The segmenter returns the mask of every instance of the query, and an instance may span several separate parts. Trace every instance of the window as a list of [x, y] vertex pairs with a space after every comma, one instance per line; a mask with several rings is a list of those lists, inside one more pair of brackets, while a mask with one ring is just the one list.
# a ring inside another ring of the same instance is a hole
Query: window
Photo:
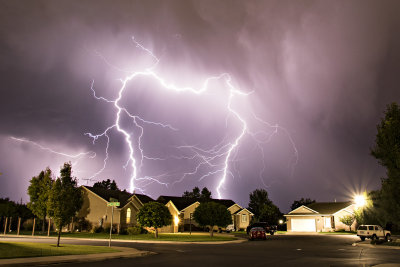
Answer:
[[374, 230], [374, 227], [372, 226], [368, 226], [368, 230]]
[[129, 224], [130, 224], [131, 220], [131, 210], [132, 209], [128, 208], [126, 214], [126, 223]]
[[244, 222], [247, 222], [247, 215], [246, 214], [242, 214], [242, 220], [240, 221]]
[[375, 226], [375, 230], [379, 230], [378, 226]]

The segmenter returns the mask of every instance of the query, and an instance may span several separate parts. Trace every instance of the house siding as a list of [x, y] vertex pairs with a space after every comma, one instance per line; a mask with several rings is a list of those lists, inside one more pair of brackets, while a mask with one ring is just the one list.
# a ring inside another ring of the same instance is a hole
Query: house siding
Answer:
[[180, 214], [174, 206], [171, 201], [167, 203], [166, 206], [169, 210], [172, 216], [172, 224], [161, 228], [159, 230], [160, 233], [177, 233], [178, 231], [179, 223], [177, 224], [175, 223], [175, 219], [176, 217], [179, 218], [179, 214]]
[[[78, 217], [83, 217], [87, 220], [94, 226], [100, 226], [102, 222], [102, 224], [111, 224], [111, 219], [112, 211], [111, 207], [107, 207], [107, 201], [104, 200], [90, 191], [86, 189], [82, 189], [83, 191], [83, 204], [81, 209], [78, 213]], [[114, 209], [114, 223], [120, 223], [120, 214], [119, 209]]]

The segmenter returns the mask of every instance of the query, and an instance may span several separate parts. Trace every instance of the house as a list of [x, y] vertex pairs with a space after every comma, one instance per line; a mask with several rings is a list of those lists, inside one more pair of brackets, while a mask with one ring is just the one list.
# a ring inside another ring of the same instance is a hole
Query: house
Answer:
[[[339, 220], [346, 215], [354, 215], [355, 204], [351, 202], [319, 202], [301, 206], [284, 215], [287, 219], [287, 228], [288, 232], [327, 232], [348, 229], [348, 227]], [[354, 222], [352, 227], [355, 227], [356, 222]]]
[[[190, 225], [196, 227], [200, 226], [193, 220], [193, 214], [195, 210], [200, 204], [202, 200], [195, 200], [182, 197], [170, 196], [160, 196], [157, 201], [164, 204], [168, 206], [172, 215], [174, 219], [174, 232], [178, 232], [179, 225], [181, 231], [188, 230]], [[232, 215], [232, 219], [235, 229], [246, 229], [250, 222], [252, 217], [254, 214], [238, 205], [234, 201], [226, 199], [212, 199], [207, 201], [212, 201], [223, 205], [229, 210]]]
[[81, 209], [78, 213], [78, 217], [82, 217], [89, 221], [94, 226], [103, 226], [111, 224], [112, 207], [106, 205], [113, 199], [120, 203], [120, 207], [114, 207], [113, 224], [117, 225], [118, 229], [124, 228], [136, 224], [136, 215], [140, 208], [146, 203], [154, 200], [146, 195], [138, 194], [132, 194], [126, 191], [112, 190], [102, 188], [85, 186], [81, 186], [81, 190], [83, 191], [83, 204]]

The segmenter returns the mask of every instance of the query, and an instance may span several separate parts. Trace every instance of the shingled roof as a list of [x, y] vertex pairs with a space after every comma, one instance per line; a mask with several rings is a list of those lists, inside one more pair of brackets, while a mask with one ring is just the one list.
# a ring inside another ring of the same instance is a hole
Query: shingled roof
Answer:
[[[178, 210], [180, 211], [189, 206], [197, 201], [201, 203], [205, 201], [198, 199], [192, 199], [183, 197], [171, 196], [161, 196], [156, 200], [161, 203], [166, 204], [170, 201], [172, 201]], [[235, 204], [235, 202], [231, 200], [227, 199], [213, 199], [209, 200], [206, 201], [210, 201], [215, 202], [226, 206], [227, 209], [228, 208]]]
[[154, 201], [153, 199], [146, 195], [138, 194], [132, 194], [124, 190], [125, 191], [117, 190], [113, 190], [102, 188], [97, 187], [83, 186], [86, 188], [96, 194], [102, 198], [107, 201], [110, 201], [110, 197], [111, 198], [117, 199], [120, 203], [120, 207], [124, 206], [128, 203], [130, 198], [134, 195], [136, 195], [143, 204], [148, 203], [146, 202]]
[[317, 203], [313, 203], [305, 206], [321, 214], [333, 214], [351, 205], [353, 203], [351, 202], [321, 202]]
[[161, 195], [157, 200], [157, 201], [165, 205], [166, 204], [170, 201], [172, 201], [178, 210], [180, 211], [190, 205], [196, 202], [197, 200], [188, 199], [188, 198], [173, 196], [165, 196]]
[[140, 194], [135, 194], [137, 193], [133, 194], [137, 197], [138, 197], [138, 198], [143, 204], [154, 201], [155, 200], [150, 197], [146, 195]]

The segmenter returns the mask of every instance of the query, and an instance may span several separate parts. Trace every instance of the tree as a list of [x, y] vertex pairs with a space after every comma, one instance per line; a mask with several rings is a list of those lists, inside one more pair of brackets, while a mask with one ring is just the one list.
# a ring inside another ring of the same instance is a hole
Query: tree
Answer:
[[108, 179], [100, 182], [96, 182], [93, 186], [93, 187], [102, 188], [110, 190], [119, 190], [119, 189], [115, 181], [116, 180], [112, 180], [112, 183], [110, 179]]
[[60, 177], [56, 179], [52, 187], [49, 195], [48, 206], [48, 212], [52, 217], [57, 227], [58, 231], [57, 247], [59, 247], [61, 231], [62, 227], [70, 223], [75, 215], [81, 208], [83, 202], [82, 193], [79, 187], [77, 187], [77, 179], [71, 176], [72, 172], [71, 170], [72, 168], [71, 163], [64, 163], [64, 165], [60, 171]]
[[305, 206], [316, 202], [315, 200], [311, 200], [310, 198], [303, 199], [305, 198], [301, 198], [300, 200], [295, 200], [291, 206], [291, 210], [293, 210], [303, 205], [305, 205]]
[[382, 187], [380, 191], [380, 197], [376, 203], [386, 212], [386, 217], [394, 223], [400, 225], [400, 196], [399, 192], [400, 184], [400, 108], [397, 103], [393, 103], [388, 105], [385, 114], [385, 116], [377, 126], [377, 133], [375, 142], [375, 146], [371, 150], [371, 155], [375, 157], [381, 165], [387, 169], [387, 178], [382, 178]]
[[248, 209], [253, 213], [257, 221], [264, 221], [269, 224], [274, 225], [278, 223], [278, 221], [282, 216], [282, 214], [277, 206], [273, 204], [273, 202], [269, 199], [267, 190], [261, 189], [255, 189], [250, 195], [250, 201], [248, 205]]
[[147, 227], [155, 227], [155, 237], [158, 238], [158, 228], [172, 224], [172, 216], [168, 208], [164, 205], [158, 202], [149, 202], [145, 204], [139, 211], [137, 215], [137, 220], [140, 225]]
[[30, 180], [30, 184], [28, 188], [28, 194], [30, 197], [30, 201], [27, 205], [34, 215], [42, 219], [42, 232], [44, 232], [46, 216], [47, 214], [47, 204], [49, 196], [53, 182], [52, 175], [52, 171], [47, 167], [45, 171], [41, 171], [38, 176], [34, 177]]
[[212, 195], [211, 191], [209, 191], [207, 187], [204, 187], [201, 192], [200, 198], [205, 201], [210, 200], [212, 199]]
[[209, 191], [207, 187], [204, 187], [200, 193], [200, 189], [198, 187], [194, 187], [191, 192], [187, 191], [184, 192], [182, 196], [184, 198], [187, 200], [196, 200], [207, 201], [212, 199], [211, 195], [212, 195], [211, 191]]
[[210, 226], [210, 236], [213, 237], [213, 230], [214, 226], [225, 227], [232, 223], [232, 219], [230, 211], [223, 205], [218, 203], [212, 202], [204, 202], [199, 205], [194, 212], [193, 216], [195, 221], [200, 225], [204, 227], [206, 226]]
[[346, 225], [349, 226], [350, 231], [351, 231], [351, 227], [355, 219], [355, 217], [351, 215], [346, 215], [344, 216], [339, 218], [340, 222], [341, 222]]

